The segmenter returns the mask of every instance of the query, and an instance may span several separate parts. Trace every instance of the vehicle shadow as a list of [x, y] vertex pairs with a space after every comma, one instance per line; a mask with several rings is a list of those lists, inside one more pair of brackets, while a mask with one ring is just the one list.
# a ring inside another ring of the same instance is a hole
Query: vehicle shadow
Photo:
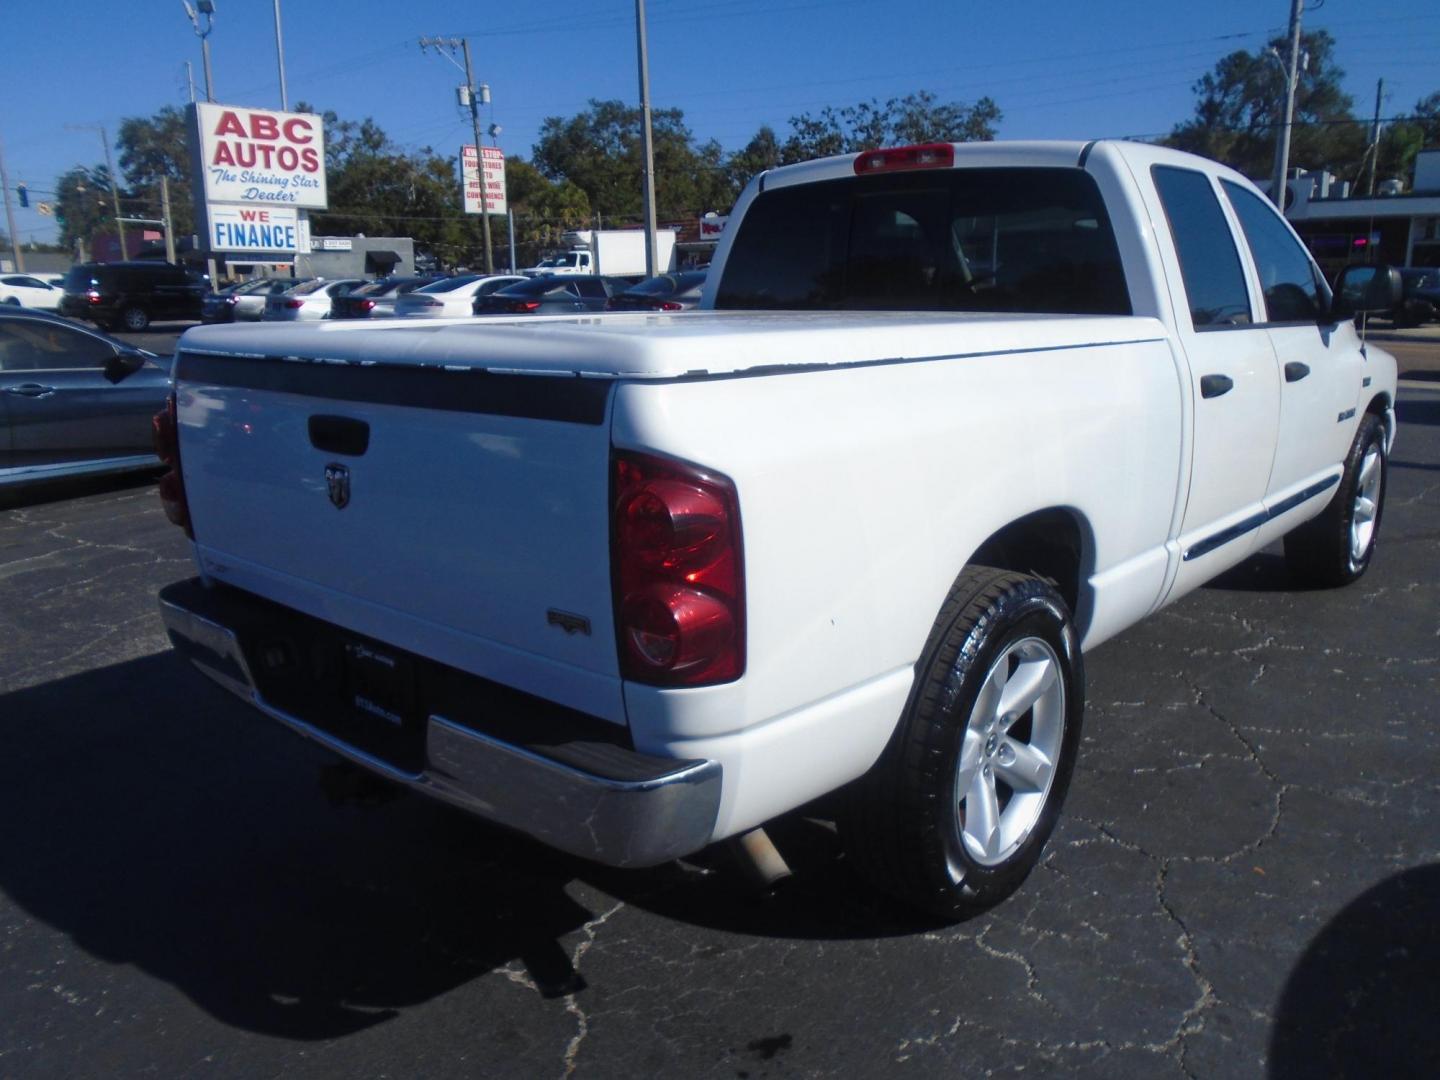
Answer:
[[1440, 1035], [1435, 1024], [1440, 1012], [1440, 983], [1434, 976], [1440, 965], [1440, 864], [1429, 864], [1390, 876], [1346, 906], [1310, 943], [1282, 989], [1269, 1047], [1269, 1075], [1276, 1080], [1329, 1076], [1440, 1076]]
[[0, 510], [28, 507], [104, 493], [136, 489], [153, 485], [163, 470], [158, 463], [154, 468], [104, 476], [71, 478], [41, 482], [10, 488], [0, 487]]
[[1440, 401], [1432, 400], [1410, 400], [1402, 397], [1395, 405], [1397, 420], [1401, 426], [1409, 424], [1434, 426], [1440, 423]]
[[1210, 590], [1245, 592], [1286, 592], [1309, 591], [1308, 587], [1297, 583], [1293, 579], [1283, 554], [1266, 551], [1254, 555], [1206, 583], [1202, 588]]
[[235, 1027], [291, 1039], [322, 1040], [365, 1029], [493, 970], [514, 966], [547, 998], [584, 989], [561, 942], [596, 916], [572, 896], [576, 882], [672, 919], [766, 936], [844, 938], [913, 933], [925, 925], [874, 900], [850, 881], [829, 829], [797, 817], [781, 824], [786, 852], [805, 871], [792, 887], [759, 899], [735, 874], [715, 873], [703, 862], [621, 872], [574, 859], [416, 796], [403, 795], [375, 810], [331, 805], [316, 782], [317, 768], [335, 760], [234, 700], [168, 652], [0, 695], [0, 812], [8, 837], [0, 849], [0, 893], [107, 963], [130, 964], [175, 986], [212, 1015]]

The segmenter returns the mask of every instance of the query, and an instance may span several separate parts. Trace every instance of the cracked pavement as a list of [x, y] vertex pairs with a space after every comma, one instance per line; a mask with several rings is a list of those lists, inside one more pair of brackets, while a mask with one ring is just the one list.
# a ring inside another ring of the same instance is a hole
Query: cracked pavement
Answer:
[[994, 1075], [1128, 1077], [1440, 1075], [1440, 672], [1440, 380], [1406, 382], [1378, 555], [1367, 577], [1345, 591], [1289, 592], [1282, 559], [1269, 550], [1089, 655], [1086, 731], [1067, 810], [1040, 866], [1015, 898], [954, 927], [919, 921], [866, 893], [848, 871], [822, 810], [781, 820], [771, 833], [798, 873], [769, 897], [757, 897], [716, 857], [636, 873], [575, 861], [412, 796], [369, 807], [330, 804], [315, 779], [325, 755], [249, 712], [170, 655], [154, 606], [156, 589], [191, 572], [184, 538], [165, 522], [151, 483], [98, 485], [0, 511], [0, 938], [0, 1076], [552, 1076], [670, 1075], [735, 1077]]

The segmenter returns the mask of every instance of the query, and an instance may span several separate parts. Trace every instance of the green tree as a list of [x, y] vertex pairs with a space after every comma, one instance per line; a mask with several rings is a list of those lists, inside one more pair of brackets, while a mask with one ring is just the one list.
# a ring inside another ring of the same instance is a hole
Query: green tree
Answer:
[[547, 251], [559, 247], [564, 232], [587, 226], [593, 217], [589, 200], [581, 187], [568, 181], [553, 183], [532, 164], [516, 155], [506, 160], [507, 200], [516, 220], [516, 266], [533, 266]]
[[162, 208], [161, 179], [168, 180], [172, 226], [177, 237], [189, 236], [194, 230], [192, 172], [188, 143], [188, 126], [186, 112], [173, 106], [165, 106], [152, 116], [127, 118], [122, 121], [116, 142], [120, 169], [129, 184], [123, 207], [127, 215], [160, 218]]
[[[461, 209], [457, 161], [438, 155], [429, 146], [410, 153], [396, 145], [373, 119], [345, 120], [329, 109], [322, 114], [324, 134], [329, 209], [311, 211], [312, 233], [341, 235], [408, 236], [415, 241], [417, 252], [431, 254], [447, 265], [476, 265], [482, 261], [483, 243], [478, 218], [466, 218]], [[316, 111], [303, 103], [297, 106], [299, 111]]]
[[[732, 193], [737, 196], [755, 175], [775, 167], [780, 163], [781, 153], [779, 141], [773, 129], [768, 126], [762, 126], [744, 148], [731, 155], [725, 162], [725, 176]], [[724, 209], [733, 201], [733, 197], [726, 200], [724, 205], [705, 208], [719, 211]]]
[[61, 244], [72, 250], [77, 240], [83, 240], [88, 244], [94, 234], [102, 228], [109, 233], [114, 231], [114, 218], [109, 176], [103, 164], [89, 167], [75, 166], [65, 172], [56, 182], [55, 216], [60, 227]]
[[1376, 175], [1377, 182], [1389, 178], [1400, 178], [1408, 187], [1413, 185], [1413, 169], [1417, 152], [1427, 147], [1440, 146], [1440, 92], [1435, 92], [1417, 102], [1409, 118], [1387, 125], [1381, 135], [1379, 142]]
[[[631, 224], [640, 222], [643, 213], [641, 125], [641, 111], [620, 101], [590, 101], [588, 110], [571, 118], [549, 117], [543, 123], [531, 160], [550, 181], [572, 183], [585, 193], [592, 210], [604, 219]], [[698, 146], [679, 109], [651, 110], [657, 214], [661, 220], [692, 215], [721, 201], [728, 206], [731, 186], [725, 175], [722, 150], [715, 141]]]
[[873, 149], [883, 146], [943, 141], [992, 141], [1002, 114], [998, 105], [988, 95], [969, 105], [961, 102], [940, 102], [932, 92], [921, 91], [880, 103], [877, 99], [835, 109], [827, 106], [816, 115], [804, 113], [790, 119], [791, 134], [779, 148], [779, 163], [783, 164]]
[[[1277, 129], [1284, 103], [1286, 78], [1282, 65], [1266, 48], [1253, 53], [1242, 50], [1227, 55], [1195, 83], [1196, 103], [1193, 117], [1173, 129], [1164, 144], [1224, 162], [1251, 177], [1267, 179], [1273, 167]], [[1297, 81], [1290, 159], [1291, 165], [1308, 169], [1326, 168], [1347, 179], [1355, 179], [1360, 169], [1366, 145], [1366, 129], [1353, 116], [1353, 100], [1342, 90], [1343, 71], [1334, 61], [1336, 42], [1326, 30], [1302, 34], [1302, 52], [1308, 55], [1308, 63]], [[1288, 54], [1289, 40], [1281, 36], [1268, 44], [1280, 57]]]

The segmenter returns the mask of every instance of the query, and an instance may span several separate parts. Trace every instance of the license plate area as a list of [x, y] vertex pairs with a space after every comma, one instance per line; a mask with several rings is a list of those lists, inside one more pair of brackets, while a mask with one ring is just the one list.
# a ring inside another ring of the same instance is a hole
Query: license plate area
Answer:
[[363, 722], [371, 720], [401, 730], [414, 719], [416, 701], [415, 668], [412, 660], [392, 650], [382, 650], [362, 641], [341, 639], [341, 699], [344, 706], [354, 711], [357, 719]]
[[261, 695], [267, 703], [397, 769], [418, 774], [424, 767], [426, 713], [418, 657], [387, 645], [352, 635], [296, 613], [282, 625], [271, 622], [264, 633], [243, 643]]

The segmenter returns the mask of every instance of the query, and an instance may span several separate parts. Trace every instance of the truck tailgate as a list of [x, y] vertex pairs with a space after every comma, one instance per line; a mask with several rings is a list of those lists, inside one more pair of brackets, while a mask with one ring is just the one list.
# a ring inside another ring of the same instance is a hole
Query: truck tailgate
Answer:
[[379, 364], [359, 365], [182, 353], [176, 376], [182, 462], [200, 566], [205, 574], [354, 631], [619, 723], [625, 722], [612, 625], [608, 542], [609, 382], [600, 380]]

